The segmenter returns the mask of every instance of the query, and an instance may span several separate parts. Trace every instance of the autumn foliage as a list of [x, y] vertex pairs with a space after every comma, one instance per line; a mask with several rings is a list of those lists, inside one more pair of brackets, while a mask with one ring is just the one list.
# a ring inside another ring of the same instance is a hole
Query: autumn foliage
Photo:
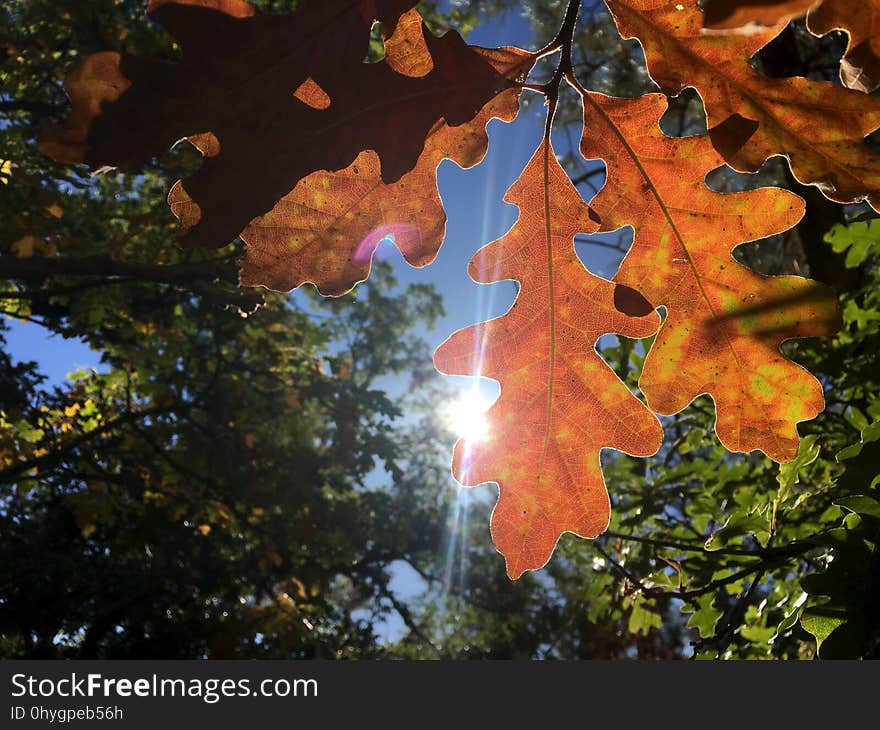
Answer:
[[[454, 31], [439, 39], [427, 32], [411, 2], [344, 1], [307, 4], [296, 16], [264, 16], [243, 0], [166, 2], [151, 1], [148, 14], [168, 29], [182, 48], [181, 62], [172, 64], [111, 53], [93, 54], [66, 82], [75, 110], [64, 127], [45, 133], [40, 148], [62, 161], [131, 168], [186, 138], [207, 157], [196, 175], [173, 186], [168, 201], [180, 220], [180, 245], [220, 247], [239, 235], [250, 245], [242, 269], [242, 283], [286, 290], [311, 281], [324, 294], [342, 295], [367, 275], [374, 248], [391, 233], [410, 264], [421, 266], [432, 261], [443, 239], [445, 218], [436, 188], [435, 169], [447, 157], [466, 167], [480, 162], [487, 148], [486, 123], [496, 115], [509, 121], [517, 114], [519, 89], [513, 82], [526, 76], [533, 61], [530, 54], [514, 49], [490, 50], [468, 47]], [[363, 63], [373, 21], [382, 22], [387, 56], [380, 63]]]
[[520, 220], [504, 237], [482, 248], [470, 263], [469, 274], [481, 284], [512, 278], [520, 282], [520, 294], [507, 315], [456, 333], [437, 350], [434, 364], [447, 374], [479, 374], [501, 381], [501, 396], [489, 414], [489, 435], [476, 445], [460, 440], [454, 454], [454, 473], [461, 483], [472, 486], [487, 481], [498, 481], [502, 493], [492, 516], [492, 531], [497, 548], [506, 556], [509, 575], [516, 577], [547, 562], [560, 535], [567, 530], [584, 537], [595, 537], [608, 527], [609, 503], [598, 458], [602, 448], [614, 448], [640, 457], [654, 454], [662, 443], [662, 430], [657, 419], [626, 387], [593, 348], [598, 337], [609, 332], [635, 338], [653, 335], [660, 321], [656, 312], [636, 291], [588, 273], [574, 252], [575, 234], [596, 232], [598, 223], [559, 164], [548, 140], [544, 140], [505, 200], [520, 207]]
[[874, 90], [880, 85], [880, 2], [876, 0], [769, 0], [746, 2], [742, 0], [709, 0], [705, 6], [706, 15], [705, 26], [710, 29], [733, 30], [754, 24], [773, 27], [807, 13], [807, 28], [816, 35], [823, 35], [835, 30], [843, 30], [848, 36], [847, 48], [840, 65], [840, 78], [844, 86], [867, 92]]
[[[543, 93], [549, 100], [547, 133], [506, 200], [519, 208], [519, 220], [506, 235], [477, 252], [468, 271], [477, 282], [519, 281], [519, 297], [505, 316], [459, 331], [438, 349], [434, 363], [445, 373], [482, 375], [501, 382], [501, 397], [489, 412], [490, 436], [478, 443], [461, 441], [455, 446], [454, 472], [463, 485], [498, 482], [501, 494], [492, 519], [492, 534], [513, 578], [544, 565], [564, 531], [593, 538], [607, 528], [610, 505], [598, 457], [604, 447], [648, 457], [663, 441], [658, 415], [677, 414], [702, 393], [713, 397], [718, 438], [730, 451], [761, 451], [777, 462], [791, 462], [799, 452], [797, 425], [824, 410], [819, 381], [779, 352], [789, 338], [832, 335], [840, 325], [835, 295], [828, 287], [801, 277], [764, 277], [739, 264], [731, 253], [740, 244], [784, 232], [800, 221], [805, 205], [796, 194], [775, 188], [720, 194], [706, 184], [707, 173], [725, 164], [740, 172], [756, 172], [770, 157], [784, 157], [794, 177], [839, 203], [865, 202], [880, 211], [880, 158], [864, 141], [880, 124], [880, 100], [863, 93], [877, 87], [880, 7], [876, 1], [752, 2], [679, 0], [605, 0], [622, 37], [640, 41], [650, 74], [662, 91], [633, 99], [614, 98], [584, 88], [572, 70], [569, 52], [579, 3], [570, 3], [558, 38], [539, 52], [468, 46], [454, 30], [436, 38], [407, 0], [314, 0], [287, 17], [263, 16], [244, 0], [151, 0], [146, 11], [172, 34], [183, 54], [174, 64], [105, 52], [90, 56], [65, 81], [74, 108], [65, 125], [44, 132], [40, 148], [58, 160], [131, 169], [186, 138], [205, 155], [198, 173], [172, 186], [168, 202], [180, 220], [180, 245], [219, 247], [240, 236], [248, 246], [241, 264], [241, 284], [287, 290], [311, 281], [323, 295], [341, 295], [367, 276], [375, 246], [388, 235], [415, 267], [431, 263], [444, 237], [445, 216], [437, 189], [436, 168], [444, 158], [468, 168], [484, 158], [489, 119], [514, 120], [523, 91]], [[799, 78], [768, 78], [749, 63], [795, 17], [807, 13], [809, 30], [820, 35], [841, 27], [850, 37], [840, 76], [845, 86]], [[557, 160], [549, 136], [562, 82], [576, 89], [584, 105], [583, 158], [605, 161], [608, 181], [594, 199], [585, 202]], [[612, 282], [589, 273], [574, 254], [573, 236], [628, 228], [634, 231], [633, 245]], [[595, 342], [605, 334], [649, 339], [638, 399], [596, 353]], [[670, 139], [658, 127], [668, 99], [686, 88], [697, 90], [707, 112], [707, 135]], [[556, 53], [562, 59], [552, 81], [539, 85], [526, 81], [536, 60]], [[374, 22], [380, 23], [386, 56], [373, 63], [364, 62]], [[850, 23], [857, 3], [872, 23]]]

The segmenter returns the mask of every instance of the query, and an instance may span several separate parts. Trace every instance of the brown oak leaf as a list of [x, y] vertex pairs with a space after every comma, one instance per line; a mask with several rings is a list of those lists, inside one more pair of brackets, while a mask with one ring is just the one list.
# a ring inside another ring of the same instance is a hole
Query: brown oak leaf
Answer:
[[[521, 51], [499, 71], [494, 53], [468, 47], [455, 31], [438, 38], [424, 31], [420, 40], [414, 36], [413, 2], [405, 0], [309, 0], [293, 16], [264, 16], [243, 0], [151, 0], [149, 15], [167, 28], [183, 51], [176, 64], [106, 52], [90, 56], [65, 82], [74, 107], [67, 123], [42, 135], [40, 148], [60, 160], [104, 166], [130, 167], [188, 138], [207, 158], [196, 174], [174, 186], [170, 201], [182, 220], [180, 241], [183, 246], [225, 246], [313, 173], [348, 171], [377, 167], [382, 185], [398, 183], [423, 160], [429, 135], [436, 163], [446, 155], [470, 165], [481, 156], [470, 148], [463, 152], [455, 135], [437, 135], [438, 128], [460, 129], [472, 138], [474, 120], [498, 94], [518, 88], [515, 81], [528, 72], [532, 57]], [[385, 61], [364, 63], [373, 20], [380, 20], [390, 40], [399, 25], [410, 45], [391, 39]], [[411, 258], [422, 263], [429, 257], [424, 250], [441, 242], [433, 239]], [[443, 228], [431, 220], [425, 233], [426, 239]], [[397, 212], [385, 209], [382, 216], [398, 221]], [[326, 286], [337, 293], [342, 285], [338, 279]], [[267, 221], [263, 217], [255, 226], [265, 234]], [[438, 148], [442, 139], [452, 144], [448, 150]], [[315, 201], [306, 195], [299, 198], [306, 206]], [[359, 200], [352, 196], [346, 203], [355, 207]], [[262, 283], [246, 272], [249, 283]], [[284, 276], [265, 283], [279, 285]], [[508, 103], [501, 114], [510, 115]], [[305, 271], [304, 280], [316, 278]]]
[[842, 83], [847, 87], [865, 92], [873, 91], [880, 86], [880, 0], [823, 0], [822, 4], [810, 11], [807, 21], [808, 29], [816, 35], [823, 35], [834, 30], [844, 30], [849, 37], [847, 49], [841, 62], [840, 75]]
[[703, 5], [705, 27], [718, 30], [728, 30], [737, 29], [753, 23], [759, 25], [771, 27], [803, 15], [820, 0], [707, 0]]

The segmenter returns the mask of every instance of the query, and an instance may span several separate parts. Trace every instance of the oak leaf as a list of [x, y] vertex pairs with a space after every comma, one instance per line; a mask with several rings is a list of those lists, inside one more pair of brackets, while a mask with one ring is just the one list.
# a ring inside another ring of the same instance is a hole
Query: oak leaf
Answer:
[[825, 408], [821, 384], [800, 366], [781, 356], [779, 344], [790, 338], [833, 334], [840, 326], [834, 291], [822, 284], [796, 276], [765, 277], [748, 269], [733, 259], [732, 250], [739, 244], [783, 232], [796, 224], [804, 214], [804, 203], [797, 195], [778, 188], [763, 188], [747, 192], [723, 194], [710, 190], [704, 181], [706, 174], [724, 162], [707, 137], [668, 138], [661, 131], [657, 122], [668, 107], [664, 95], [650, 94], [637, 99], [618, 99], [582, 90], [586, 123], [580, 151], [587, 158], [603, 158], [607, 164], [608, 183], [589, 204], [602, 232], [632, 226], [635, 239], [614, 280], [637, 291], [655, 307], [664, 306], [668, 312], [645, 361], [639, 385], [651, 409], [666, 416], [679, 412], [700, 394], [709, 393], [716, 405], [716, 430], [721, 443], [730, 450], [748, 452], [757, 448], [780, 463], [795, 458], [798, 448], [797, 423], [814, 417]]
[[549, 141], [545, 140], [504, 199], [520, 208], [519, 220], [505, 236], [481, 248], [469, 264], [470, 277], [484, 284], [511, 278], [520, 282], [519, 296], [506, 315], [456, 332], [435, 351], [434, 364], [443, 373], [480, 375], [500, 381], [502, 394], [487, 414], [488, 434], [478, 442], [460, 440], [454, 449], [453, 472], [462, 485], [473, 486], [490, 480], [499, 483], [500, 496], [492, 515], [491, 528], [496, 547], [506, 558], [508, 574], [513, 578], [545, 565], [562, 533], [567, 531], [591, 539], [606, 529], [611, 508], [600, 465], [600, 450], [611, 448], [644, 457], [655, 453], [662, 443], [662, 430], [656, 417], [632, 394], [594, 349], [598, 338], [607, 332], [642, 338], [655, 332], [660, 318], [637, 292], [590, 274], [575, 254], [573, 239], [577, 233], [597, 230], [588, 208], [557, 161]]
[[703, 6], [705, 27], [717, 30], [728, 30], [737, 29], [753, 23], [759, 25], [771, 27], [803, 15], [820, 0], [707, 0]]
[[[258, 245], [275, 253], [291, 244], [283, 239], [290, 220], [282, 209], [271, 222], [264, 217], [301, 182], [314, 173], [345, 172], [334, 187], [325, 176], [311, 182], [334, 188], [334, 197], [325, 213], [335, 215], [341, 207], [356, 207], [363, 189], [350, 190], [344, 179], [361, 170], [387, 187], [399, 182], [421, 162], [421, 185], [428, 164], [448, 156], [472, 165], [485, 149], [485, 129], [475, 131], [475, 118], [499, 93], [518, 89], [513, 80], [527, 73], [533, 61], [527, 53], [512, 51], [503, 63], [491, 52], [471, 48], [453, 31], [438, 39], [424, 30], [408, 0], [312, 0], [291, 16], [264, 16], [243, 0], [151, 0], [147, 13], [168, 29], [183, 51], [177, 64], [104, 52], [89, 57], [65, 82], [74, 107], [67, 123], [42, 135], [41, 149], [62, 161], [129, 168], [187, 138], [207, 157], [196, 174], [174, 186], [169, 200], [181, 219], [180, 241], [183, 246], [225, 246], [261, 215], [253, 230]], [[423, 264], [440, 244], [441, 212], [436, 209], [413, 225], [427, 228], [411, 260]], [[385, 60], [364, 64], [373, 20], [382, 21], [389, 43]], [[399, 222], [393, 208], [404, 198], [398, 188], [371, 200], [374, 217]], [[254, 262], [255, 273], [243, 272], [247, 283], [281, 284], [301, 277], [281, 275]], [[340, 274], [326, 284], [327, 292], [339, 293], [358, 279]], [[292, 200], [307, 207], [317, 202], [316, 190], [301, 189]], [[466, 141], [438, 131], [462, 128]], [[280, 225], [276, 238], [267, 242], [264, 236], [273, 225]], [[510, 94], [499, 113], [510, 118]], [[316, 278], [312, 272], [303, 273], [303, 281]], [[396, 28], [408, 34], [395, 40]]]
[[[345, 293], [369, 274], [373, 253], [380, 242], [389, 235], [409, 265], [420, 267], [433, 262], [445, 234], [446, 217], [437, 186], [437, 167], [446, 158], [466, 169], [481, 162], [487, 150], [486, 124], [493, 118], [511, 122], [518, 114], [520, 89], [514, 86], [498, 93], [471, 121], [454, 128], [441, 119], [429, 132], [415, 168], [393, 183], [382, 182], [378, 156], [372, 150], [363, 151], [347, 169], [336, 172], [318, 171], [305, 178], [268, 213], [252, 221], [240, 235], [248, 244], [241, 266], [242, 285], [261, 284], [283, 292], [310, 281], [322, 294], [335, 296]], [[526, 73], [533, 63], [533, 56], [513, 47], [491, 50], [474, 47], [474, 52], [483, 57], [504, 77], [515, 78]], [[407, 48], [411, 47], [406, 37], [415, 31], [422, 37], [421, 19], [416, 30], [403, 17], [392, 40], [399, 40]], [[386, 59], [393, 59], [401, 73], [418, 71], [396, 59], [396, 47], [386, 43]], [[180, 216], [186, 204], [172, 190], [171, 205]], [[425, 57], [413, 58], [417, 65]]]
[[817, 82], [802, 78], [767, 78], [753, 69], [748, 60], [781, 31], [785, 22], [769, 28], [754, 27], [753, 32], [703, 32], [703, 14], [696, 0], [605, 0], [623, 37], [639, 39], [644, 49], [649, 71], [664, 92], [675, 95], [688, 86], [697, 89], [705, 105], [711, 139], [728, 164], [740, 172], [756, 172], [770, 156], [783, 155], [788, 159], [793, 175], [802, 183], [815, 185], [832, 201], [847, 203], [866, 200], [876, 208], [880, 207], [880, 155], [870, 151], [863, 138], [880, 127], [880, 100], [827, 82]]
[[866, 92], [874, 91], [880, 84], [880, 0], [823, 0], [822, 4], [812, 10], [808, 16], [808, 30], [817, 35], [823, 35], [834, 30], [844, 30], [849, 36], [847, 49], [841, 62], [840, 75], [842, 83], [847, 87]]
[[820, 36], [835, 30], [842, 30], [849, 35], [848, 45], [840, 67], [840, 77], [844, 86], [866, 92], [874, 91], [880, 84], [880, 0], [767, 0], [756, 2], [752, 0], [711, 0], [704, 5], [705, 28], [720, 30], [738, 29], [753, 23], [766, 26], [774, 26], [809, 12], [806, 25], [813, 34]]

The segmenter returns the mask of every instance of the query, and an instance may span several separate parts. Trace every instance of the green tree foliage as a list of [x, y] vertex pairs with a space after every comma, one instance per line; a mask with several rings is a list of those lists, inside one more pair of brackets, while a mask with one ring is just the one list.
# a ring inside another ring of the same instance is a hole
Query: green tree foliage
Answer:
[[[34, 151], [35, 133], [64, 116], [67, 103], [57, 80], [84, 54], [110, 48], [171, 57], [176, 49], [144, 18], [141, 0], [97, 0], [63, 5], [45, 0], [14, 0], [0, 8], [0, 304], [5, 317], [38, 324], [61, 336], [82, 338], [103, 355], [100, 372], [76, 372], [64, 387], [47, 384], [36, 365], [0, 355], [0, 654], [5, 657], [331, 657], [788, 658], [877, 657], [880, 644], [880, 486], [880, 294], [880, 226], [857, 206], [841, 207], [802, 187], [771, 160], [756, 177], [714, 172], [710, 182], [719, 191], [779, 183], [806, 197], [808, 214], [792, 233], [740, 247], [736, 255], [760, 272], [810, 274], [839, 291], [846, 327], [832, 340], [787, 343], [787, 353], [820, 377], [829, 403], [825, 414], [803, 426], [799, 459], [780, 468], [760, 455], [732, 455], [716, 442], [711, 405], [705, 398], [664, 422], [668, 440], [657, 456], [646, 460], [608, 453], [604, 461], [613, 500], [613, 526], [596, 542], [565, 537], [548, 567], [511, 584], [485, 528], [495, 490], [458, 491], [449, 482], [447, 456], [452, 437], [438, 420], [436, 404], [447, 395], [414, 328], [429, 326], [442, 311], [440, 295], [426, 287], [399, 288], [384, 266], [352, 296], [325, 302], [238, 289], [235, 262], [239, 247], [183, 253], [172, 246], [174, 219], [164, 202], [167, 184], [199, 163], [186, 144], [136, 172], [87, 177], [84, 170], [57, 165]], [[585, 2], [575, 46], [578, 75], [593, 88], [633, 96], [651, 87], [637, 44], [620, 40], [601, 2]], [[835, 79], [841, 38], [813, 39], [797, 21], [755, 60], [764, 73]], [[566, 3], [553, 0], [454, 3], [451, 17], [426, 7], [436, 28], [451, 21], [466, 29], [494, 13], [523, 8], [541, 41], [554, 35]], [[645, 348], [639, 342], [609, 338], [601, 353], [635, 391]], [[685, 92], [663, 120], [667, 135], [694, 134], [706, 128], [699, 97]], [[602, 185], [602, 170], [567, 155], [568, 170], [586, 198]], [[561, 136], [579, 137], [577, 114], [559, 119]], [[381, 390], [388, 373], [406, 381], [405, 395]], [[600, 244], [619, 258], [629, 245], [623, 235]], [[289, 12], [294, 1], [265, 0], [263, 10]], [[579, 251], [587, 263], [598, 250], [586, 244]]]

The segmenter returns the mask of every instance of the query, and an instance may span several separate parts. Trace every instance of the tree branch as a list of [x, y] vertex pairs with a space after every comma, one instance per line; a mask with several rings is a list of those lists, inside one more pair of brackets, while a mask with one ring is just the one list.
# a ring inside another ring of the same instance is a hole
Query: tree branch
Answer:
[[226, 263], [219, 265], [209, 262], [193, 264], [186, 263], [167, 266], [117, 260], [105, 255], [82, 257], [39, 257], [23, 258], [7, 255], [0, 255], [0, 278], [20, 280], [40, 287], [47, 279], [58, 276], [95, 277], [106, 279], [108, 284], [124, 282], [130, 280], [169, 285], [195, 293], [219, 304], [235, 306], [247, 313], [255, 311], [263, 302], [263, 297], [257, 290], [243, 288], [229, 289], [216, 282], [226, 282], [237, 286], [238, 274], [236, 266]]

